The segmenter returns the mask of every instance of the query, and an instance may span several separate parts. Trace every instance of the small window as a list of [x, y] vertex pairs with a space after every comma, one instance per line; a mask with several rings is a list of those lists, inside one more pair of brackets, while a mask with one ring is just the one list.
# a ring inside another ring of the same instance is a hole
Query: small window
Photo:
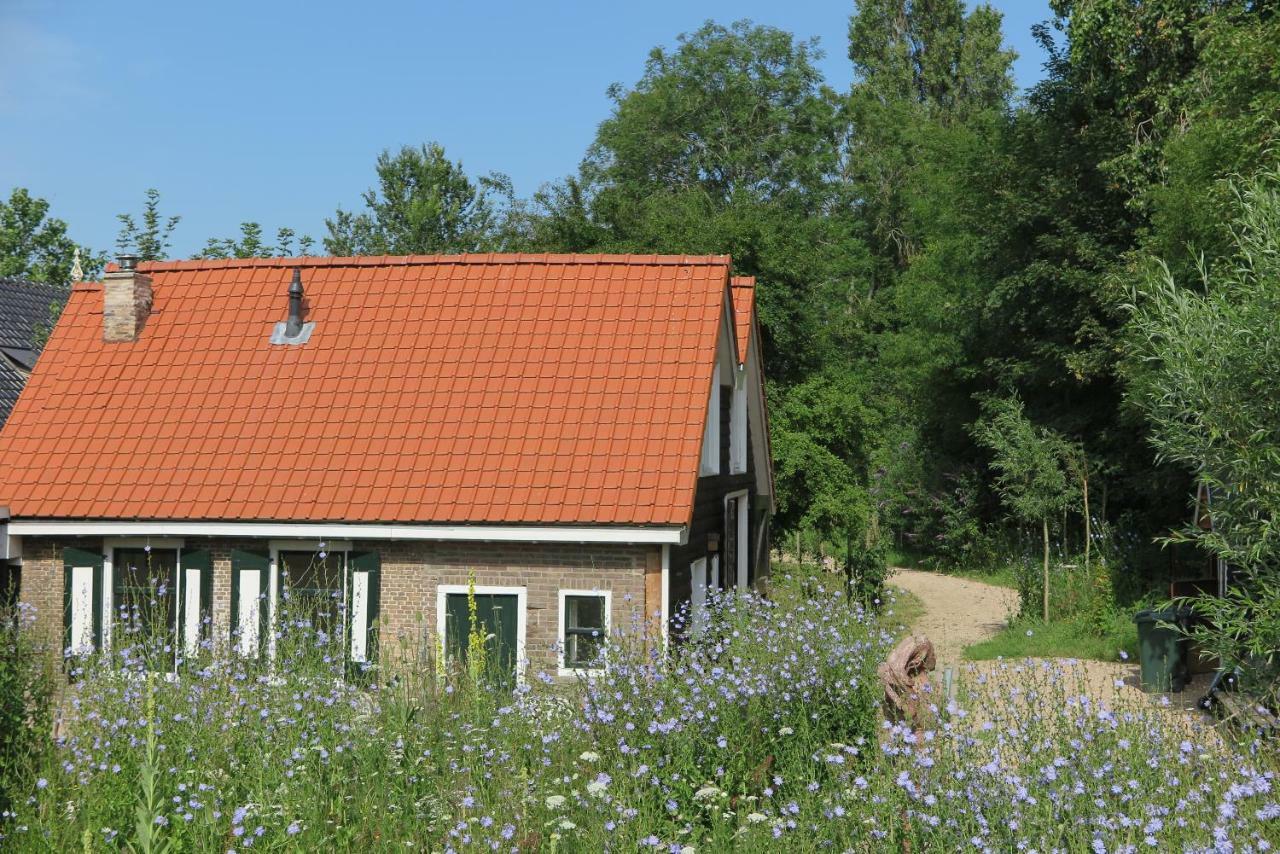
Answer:
[[279, 555], [286, 600], [286, 618], [305, 616], [310, 619], [315, 630], [333, 638], [341, 632], [345, 589], [345, 578], [343, 554], [333, 552], [281, 551]]
[[608, 634], [609, 596], [602, 593], [585, 593], [562, 591], [562, 669], [569, 671], [591, 670], [598, 662]]
[[176, 573], [178, 554], [177, 549], [115, 548], [113, 558], [112, 575], [114, 624], [112, 634], [115, 645], [144, 641], [171, 648], [176, 637]]

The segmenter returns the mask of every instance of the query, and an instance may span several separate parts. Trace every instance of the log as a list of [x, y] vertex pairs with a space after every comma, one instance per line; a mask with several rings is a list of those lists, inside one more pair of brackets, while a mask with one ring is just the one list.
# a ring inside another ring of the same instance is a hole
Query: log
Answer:
[[913, 729], [920, 730], [926, 705], [924, 695], [929, 682], [927, 674], [936, 669], [936, 656], [932, 643], [923, 635], [912, 635], [903, 639], [879, 667], [877, 671], [885, 691], [885, 711], [887, 719], [897, 722], [907, 722]]

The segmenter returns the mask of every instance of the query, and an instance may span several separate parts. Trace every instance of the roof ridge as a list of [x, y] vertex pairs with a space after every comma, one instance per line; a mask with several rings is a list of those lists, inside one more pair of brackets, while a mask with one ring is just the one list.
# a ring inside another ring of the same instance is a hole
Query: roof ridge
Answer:
[[[731, 257], [726, 255], [606, 254], [556, 253], [462, 253], [454, 254], [379, 256], [307, 256], [268, 258], [222, 259], [191, 259], [143, 262], [138, 265], [139, 270], [150, 272], [173, 272], [193, 270], [268, 267], [341, 267], [455, 265], [506, 265], [529, 264], [571, 265], [686, 266], [731, 266]], [[117, 265], [109, 263], [107, 270], [114, 270]]]

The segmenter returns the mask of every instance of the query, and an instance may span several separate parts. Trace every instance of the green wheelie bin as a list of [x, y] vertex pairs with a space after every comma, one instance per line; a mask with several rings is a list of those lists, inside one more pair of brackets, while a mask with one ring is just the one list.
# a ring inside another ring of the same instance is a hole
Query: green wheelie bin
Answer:
[[1139, 645], [1141, 672], [1141, 688], [1147, 692], [1177, 692], [1183, 690], [1187, 679], [1186, 639], [1178, 629], [1167, 624], [1181, 625], [1185, 616], [1177, 610], [1143, 610], [1135, 615]]

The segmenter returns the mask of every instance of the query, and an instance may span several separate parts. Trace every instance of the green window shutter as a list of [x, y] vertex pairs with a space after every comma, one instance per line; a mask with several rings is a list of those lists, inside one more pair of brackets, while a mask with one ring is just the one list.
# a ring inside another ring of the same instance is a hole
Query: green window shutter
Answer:
[[102, 627], [104, 561], [101, 552], [91, 552], [83, 549], [67, 547], [63, 549], [64, 569], [64, 648], [84, 651], [88, 648], [96, 651], [102, 648]]
[[182, 657], [189, 660], [199, 656], [202, 643], [211, 639], [212, 609], [212, 557], [209, 549], [183, 549], [181, 553], [181, 568], [182, 578], [179, 629]]
[[379, 661], [380, 575], [380, 555], [376, 552], [352, 552], [349, 557], [349, 593], [347, 607], [349, 630], [349, 671], [354, 678], [366, 670], [365, 664], [376, 666]]
[[267, 554], [236, 549], [232, 551], [232, 617], [230, 629], [232, 649], [247, 657], [256, 658], [265, 655], [268, 625], [269, 572], [270, 560]]

